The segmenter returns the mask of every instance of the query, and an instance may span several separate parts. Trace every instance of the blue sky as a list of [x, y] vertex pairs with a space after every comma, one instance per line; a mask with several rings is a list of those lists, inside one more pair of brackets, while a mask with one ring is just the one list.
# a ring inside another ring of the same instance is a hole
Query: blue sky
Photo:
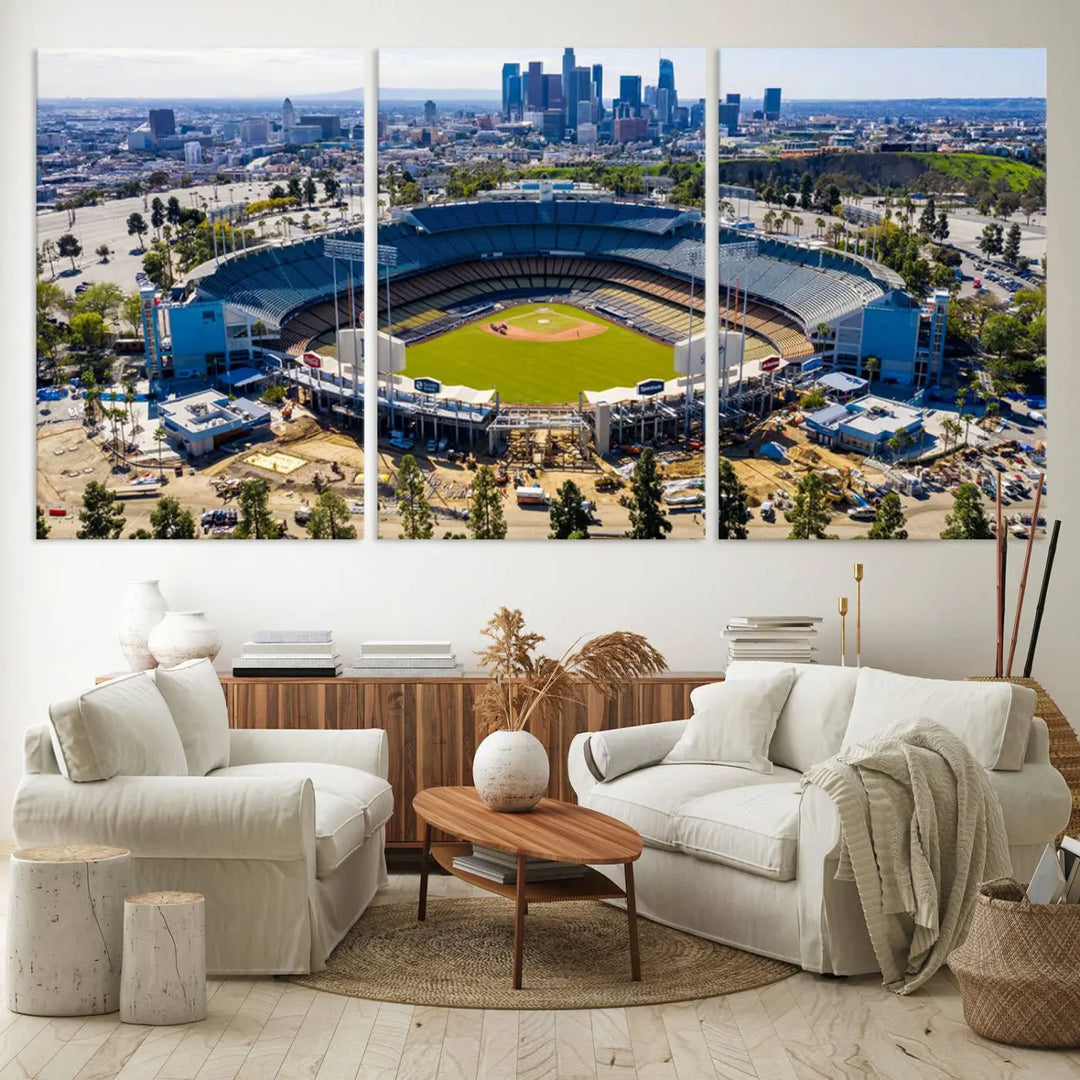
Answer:
[[1046, 68], [1045, 49], [973, 49], [936, 48], [869, 49], [839, 48], [831, 49], [721, 49], [720, 62], [721, 93], [734, 92], [759, 100], [766, 86], [780, 86], [787, 100], [815, 98], [870, 99], [944, 97], [1044, 97], [1046, 92]]
[[[490, 88], [495, 95], [500, 93], [502, 62], [519, 62], [524, 70], [530, 61], [542, 61], [546, 72], [561, 73], [563, 48], [541, 48], [527, 45], [522, 47], [462, 49], [380, 49], [379, 62], [380, 86], [387, 92], [396, 88], [469, 89]], [[681, 98], [704, 97], [706, 53], [705, 49], [668, 48], [640, 49], [593, 48], [573, 43], [575, 50], [575, 61], [580, 66], [602, 63], [604, 67], [604, 96], [609, 99], [617, 89], [619, 76], [625, 74], [642, 75], [643, 86], [657, 84], [658, 62], [661, 55], [674, 62], [676, 87]]]
[[[765, 86], [781, 85], [785, 98], [992, 97], [1045, 95], [1045, 51], [1029, 49], [728, 49], [721, 52], [721, 90], [759, 99]], [[330, 48], [264, 49], [61, 49], [39, 51], [39, 95], [43, 97], [272, 97], [338, 91], [362, 86], [363, 50]], [[489, 88], [497, 94], [502, 61], [543, 60], [547, 70], [561, 71], [561, 48], [510, 47], [493, 49], [391, 49], [380, 52], [380, 77], [383, 88]], [[706, 51], [698, 49], [619, 49], [576, 46], [578, 64], [601, 62], [605, 68], [605, 96], [609, 96], [621, 73], [642, 74], [645, 84], [656, 83], [657, 60], [662, 54], [675, 62], [677, 91], [686, 99], [704, 95]]]

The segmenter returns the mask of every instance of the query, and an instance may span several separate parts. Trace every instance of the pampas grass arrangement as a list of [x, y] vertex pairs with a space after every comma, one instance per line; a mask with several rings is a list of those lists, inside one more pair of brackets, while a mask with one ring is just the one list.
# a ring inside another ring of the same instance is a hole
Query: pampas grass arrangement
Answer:
[[561, 703], [572, 699], [571, 691], [574, 681], [584, 680], [606, 697], [611, 697], [628, 681], [636, 677], [655, 674], [668, 668], [664, 657], [641, 635], [624, 631], [603, 634], [582, 643], [580, 637], [557, 659], [535, 654], [538, 646], [545, 640], [543, 636], [526, 630], [523, 612], [502, 607], [481, 631], [492, 643], [479, 654], [479, 665], [492, 676], [474, 705], [476, 715], [487, 730], [523, 730], [533, 716], [551, 720], [558, 712]]

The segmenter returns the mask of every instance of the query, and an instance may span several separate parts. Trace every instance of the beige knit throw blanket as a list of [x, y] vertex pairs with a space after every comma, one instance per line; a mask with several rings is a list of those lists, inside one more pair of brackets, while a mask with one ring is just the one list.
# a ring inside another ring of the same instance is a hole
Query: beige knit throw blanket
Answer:
[[841, 852], [836, 878], [855, 882], [885, 987], [901, 995], [912, 992], [930, 978], [967, 934], [981, 883], [1011, 874], [1008, 841], [1000, 806], [985, 771], [956, 736], [936, 723], [924, 720], [896, 723], [866, 743], [849, 748], [809, 769], [801, 784], [818, 786], [834, 801], [841, 823]]

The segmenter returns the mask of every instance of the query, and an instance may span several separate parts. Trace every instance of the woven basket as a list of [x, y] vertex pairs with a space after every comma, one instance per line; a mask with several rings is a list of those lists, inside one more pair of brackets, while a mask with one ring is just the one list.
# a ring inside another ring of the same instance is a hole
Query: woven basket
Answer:
[[950, 954], [948, 961], [962, 988], [964, 1017], [972, 1029], [985, 1038], [1012, 1045], [1051, 1048], [1080, 1046], [1080, 904], [1032, 905], [1026, 898], [1025, 887], [1008, 879], [982, 885], [970, 931], [963, 945]]

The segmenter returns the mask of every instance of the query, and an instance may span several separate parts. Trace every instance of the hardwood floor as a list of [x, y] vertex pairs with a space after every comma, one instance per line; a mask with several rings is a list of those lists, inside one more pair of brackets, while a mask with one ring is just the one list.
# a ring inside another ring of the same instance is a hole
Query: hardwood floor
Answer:
[[[214, 980], [208, 985], [208, 1018], [183, 1028], [148, 1028], [120, 1024], [118, 1014], [80, 1019], [27, 1017], [0, 1010], [0, 1080], [39, 1077], [46, 1080], [556, 1080], [1054, 1080], [1080, 1077], [1080, 1053], [1020, 1050], [981, 1040], [964, 1024], [959, 993], [951, 975], [941, 972], [923, 991], [905, 999], [885, 992], [874, 977], [837, 980], [802, 974], [758, 990], [700, 1001], [648, 1007], [553, 1012], [443, 1009], [359, 1000], [326, 994], [265, 978]], [[416, 874], [395, 874], [375, 903], [415, 901], [419, 881]], [[471, 887], [453, 877], [431, 876], [429, 898], [474, 894]], [[0, 882], [6, 899], [7, 862], [1, 859]]]

